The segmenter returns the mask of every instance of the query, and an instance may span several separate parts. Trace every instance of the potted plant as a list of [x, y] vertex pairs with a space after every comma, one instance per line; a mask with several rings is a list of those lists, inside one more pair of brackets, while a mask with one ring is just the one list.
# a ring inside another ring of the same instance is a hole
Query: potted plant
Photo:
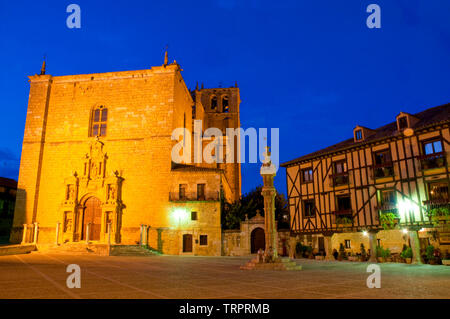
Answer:
[[450, 266], [450, 254], [447, 250], [442, 260], [442, 264], [445, 265]]
[[352, 226], [352, 219], [348, 217], [344, 216], [340, 216], [342, 217], [336, 217], [336, 224], [338, 228], [351, 228]]
[[308, 257], [309, 259], [313, 259], [315, 258], [314, 255], [312, 246], [306, 246]]
[[387, 248], [383, 250], [382, 255], [384, 259], [384, 261], [388, 262], [392, 262], [392, 258], [390, 250]]
[[434, 251], [435, 250], [434, 246], [430, 245], [426, 247], [426, 259], [429, 264], [433, 265], [435, 264]]
[[405, 245], [404, 244], [404, 249], [401, 253], [401, 257], [405, 260], [407, 264], [411, 264], [412, 260], [412, 248]]
[[376, 249], [376, 256], [379, 263], [383, 263], [385, 260], [384, 255], [383, 257], [384, 251], [383, 247], [379, 246], [377, 246]]
[[450, 210], [449, 206], [444, 206], [440, 207], [434, 208], [428, 211], [428, 216], [435, 226], [442, 224], [444, 224], [450, 220]]
[[361, 253], [359, 257], [360, 261], [364, 262], [365, 261], [367, 260], [367, 253], [366, 251], [363, 243], [361, 243], [360, 248], [360, 253]]
[[344, 246], [341, 242], [340, 244], [339, 251], [338, 260], [341, 261], [344, 259], [345, 259], [346, 255]]
[[384, 212], [380, 214], [380, 223], [383, 228], [383, 229], [387, 230], [394, 229], [397, 225], [399, 222], [399, 217], [396, 213], [392, 212]]

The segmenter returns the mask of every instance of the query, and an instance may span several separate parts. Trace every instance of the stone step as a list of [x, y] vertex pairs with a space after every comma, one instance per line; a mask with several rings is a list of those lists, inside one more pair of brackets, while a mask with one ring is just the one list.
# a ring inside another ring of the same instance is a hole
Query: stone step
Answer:
[[8, 245], [0, 246], [0, 256], [12, 255], [25, 254], [31, 253], [31, 252], [36, 250], [36, 246], [33, 244], [25, 244], [23, 245]]

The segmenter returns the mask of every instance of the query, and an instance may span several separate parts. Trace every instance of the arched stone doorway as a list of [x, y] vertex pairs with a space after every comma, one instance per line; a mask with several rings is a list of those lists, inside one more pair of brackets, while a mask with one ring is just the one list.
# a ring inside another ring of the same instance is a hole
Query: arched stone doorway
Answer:
[[265, 249], [265, 236], [264, 231], [262, 228], [258, 227], [259, 228], [255, 228], [251, 233], [251, 253], [257, 253], [259, 249]]
[[91, 197], [86, 200], [84, 207], [83, 216], [82, 240], [86, 240], [86, 234], [87, 226], [90, 222], [91, 226], [90, 227], [90, 232], [89, 239], [95, 241], [100, 240], [101, 230], [101, 222], [102, 216], [101, 201], [95, 197]]

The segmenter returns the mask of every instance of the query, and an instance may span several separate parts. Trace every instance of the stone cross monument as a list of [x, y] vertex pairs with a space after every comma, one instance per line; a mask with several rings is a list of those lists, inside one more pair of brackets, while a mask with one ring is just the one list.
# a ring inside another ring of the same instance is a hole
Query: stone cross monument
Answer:
[[262, 166], [260, 170], [260, 173], [263, 178], [262, 196], [264, 197], [265, 235], [265, 255], [271, 255], [274, 260], [278, 257], [277, 246], [277, 233], [275, 221], [275, 202], [276, 190], [274, 186], [274, 178], [276, 174], [276, 168], [271, 161], [270, 156], [269, 148], [266, 147]]

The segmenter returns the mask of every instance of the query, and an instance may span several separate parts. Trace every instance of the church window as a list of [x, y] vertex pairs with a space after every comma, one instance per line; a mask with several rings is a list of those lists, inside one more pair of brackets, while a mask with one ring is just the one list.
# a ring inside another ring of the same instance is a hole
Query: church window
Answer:
[[212, 110], [216, 110], [217, 108], [218, 100], [216, 96], [213, 96], [211, 99], [211, 108]]
[[108, 109], [103, 106], [99, 106], [93, 110], [91, 126], [90, 132], [90, 136], [106, 136], [107, 122], [108, 113]]
[[224, 113], [228, 113], [229, 111], [229, 101], [228, 96], [224, 96], [222, 99], [222, 103], [223, 111]]

